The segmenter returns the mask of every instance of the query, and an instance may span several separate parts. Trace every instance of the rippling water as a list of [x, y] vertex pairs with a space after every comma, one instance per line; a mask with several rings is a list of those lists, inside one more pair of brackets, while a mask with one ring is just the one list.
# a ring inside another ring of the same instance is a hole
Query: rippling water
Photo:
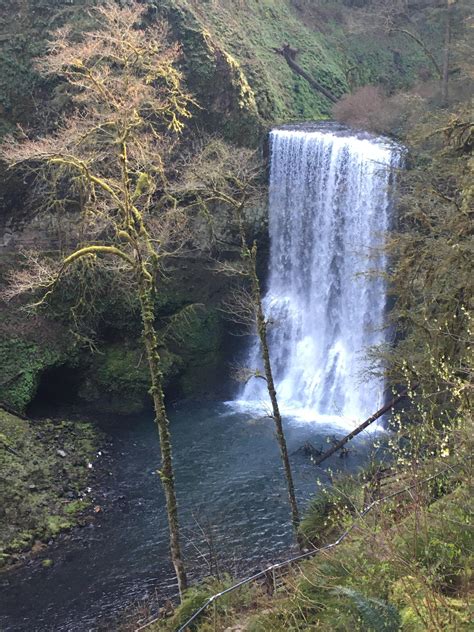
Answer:
[[[110, 495], [116, 499], [93, 527], [81, 530], [80, 537], [55, 545], [45, 554], [55, 562], [51, 568], [42, 568], [40, 560], [1, 576], [2, 606], [0, 629], [6, 632], [78, 631], [97, 630], [100, 623], [137, 601], [155, 593], [169, 596], [175, 589], [172, 567], [168, 555], [164, 497], [155, 471], [159, 462], [159, 446], [151, 416], [133, 419], [114, 427], [114, 455], [116, 464], [110, 477]], [[171, 413], [179, 506], [188, 565], [194, 579], [207, 573], [206, 560], [200, 555], [207, 550], [200, 529], [212, 534], [220, 570], [241, 574], [272, 560], [286, 558], [291, 551], [293, 544], [286, 488], [271, 420], [236, 411], [221, 403], [196, 406], [181, 405]], [[299, 501], [304, 505], [317, 489], [316, 480], [323, 472], [297, 451], [307, 440], [316, 446], [323, 445], [328, 435], [343, 434], [330, 418], [309, 423], [287, 418], [285, 427]], [[355, 468], [365, 459], [367, 437], [359, 440], [350, 456], [344, 460], [334, 457], [331, 463], [344, 468]], [[111, 623], [101, 628], [114, 630]]]

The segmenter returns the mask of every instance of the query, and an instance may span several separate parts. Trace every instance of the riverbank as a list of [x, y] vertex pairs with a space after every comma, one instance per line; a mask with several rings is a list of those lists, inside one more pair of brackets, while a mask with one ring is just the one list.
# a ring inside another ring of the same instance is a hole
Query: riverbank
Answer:
[[[473, 532], [469, 522], [474, 510], [472, 487], [472, 420], [466, 419], [456, 438], [456, 450], [443, 452], [392, 470], [387, 476], [366, 479], [345, 476], [313, 500], [301, 528], [322, 550], [309, 560], [268, 574], [266, 580], [247, 584], [215, 600], [193, 624], [195, 630], [222, 632], [280, 632], [312, 630], [331, 632], [338, 630], [405, 632], [443, 631], [458, 632], [470, 630], [472, 623], [472, 592]], [[163, 609], [158, 620], [146, 627], [147, 632], [175, 632], [211, 597], [237, 583], [236, 579], [211, 580], [191, 588], [174, 614]], [[124, 625], [120, 632], [131, 632], [132, 626]], [[149, 620], [143, 617], [133, 629]], [[326, 545], [341, 542], [335, 546], [324, 549]]]
[[[102, 447], [106, 438], [91, 422], [43, 419], [33, 420], [17, 416], [0, 408], [0, 468], [2, 472], [0, 495], [3, 499], [0, 514], [0, 567], [3, 571], [20, 565], [32, 555], [42, 555], [60, 534], [75, 527], [90, 523], [101, 509], [94, 501], [94, 495], [100, 463], [103, 459]], [[45, 567], [52, 562], [46, 556], [42, 562]]]

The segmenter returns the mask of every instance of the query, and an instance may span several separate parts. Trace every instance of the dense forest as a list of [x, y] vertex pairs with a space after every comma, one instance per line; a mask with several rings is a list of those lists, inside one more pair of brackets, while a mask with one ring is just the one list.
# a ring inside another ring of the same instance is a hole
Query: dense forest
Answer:
[[6, 599], [0, 615], [1, 630], [249, 630], [458, 631], [472, 626], [472, 356], [474, 160], [472, 5], [465, 0], [3, 0], [0, 15], [0, 576]]

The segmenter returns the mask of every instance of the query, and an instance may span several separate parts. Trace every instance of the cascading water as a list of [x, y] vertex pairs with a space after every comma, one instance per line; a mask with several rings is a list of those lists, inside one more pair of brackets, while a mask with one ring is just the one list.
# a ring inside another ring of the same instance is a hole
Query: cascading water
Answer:
[[[275, 381], [281, 407], [288, 414], [303, 415], [312, 419], [327, 415], [352, 423], [368, 416], [382, 404], [384, 382], [380, 377], [360, 378], [365, 366], [364, 360], [367, 349], [384, 341], [383, 322], [386, 300], [385, 284], [381, 276], [367, 274], [371, 269], [383, 270], [387, 263], [379, 248], [389, 227], [390, 205], [389, 185], [392, 172], [399, 159], [399, 151], [382, 139], [366, 138], [333, 130], [282, 128], [271, 132], [271, 169], [269, 211], [270, 250], [270, 276], [264, 304], [269, 326], [270, 347]], [[267, 399], [264, 381], [253, 379], [244, 388], [239, 400], [251, 407]], [[253, 368], [260, 366], [259, 345], [255, 343], [247, 363]]]

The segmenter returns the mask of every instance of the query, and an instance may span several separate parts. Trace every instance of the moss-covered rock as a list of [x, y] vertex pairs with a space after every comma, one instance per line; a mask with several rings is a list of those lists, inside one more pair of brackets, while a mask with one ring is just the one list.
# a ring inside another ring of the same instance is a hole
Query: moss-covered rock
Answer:
[[[87, 369], [82, 368], [81, 373], [83, 377], [77, 394], [80, 401], [92, 408], [99, 408], [104, 412], [119, 414], [132, 414], [140, 412], [150, 404], [148, 394], [150, 383], [147, 360], [144, 354], [143, 346], [140, 340], [133, 341], [123, 341], [102, 345], [101, 351], [89, 357]], [[165, 383], [169, 383], [170, 379], [177, 374], [182, 363], [181, 358], [163, 347], [161, 353], [165, 379]]]
[[[216, 382], [222, 374], [222, 358], [223, 318], [216, 308], [207, 308], [202, 305], [186, 304], [180, 308], [174, 304], [178, 299], [178, 292], [169, 303], [163, 300], [162, 309], [168, 308], [173, 310], [171, 317], [162, 317], [159, 332], [162, 343], [160, 349], [164, 378], [165, 389], [171, 388], [176, 396], [190, 398], [212, 396]], [[139, 413], [152, 404], [149, 396], [150, 380], [147, 361], [141, 339], [135, 339], [102, 344], [99, 352], [89, 356], [86, 370], [83, 366], [77, 395], [80, 402], [91, 408], [117, 414], [128, 414]]]
[[201, 306], [193, 310], [184, 323], [175, 327], [174, 336], [174, 341], [171, 345], [181, 356], [183, 365], [177, 380], [178, 394], [187, 398], [202, 397], [212, 397], [218, 383], [222, 378], [222, 368], [223, 364], [222, 347], [224, 328], [222, 315], [217, 308], [205, 308]]
[[49, 367], [54, 366], [61, 357], [60, 351], [53, 346], [40, 345], [32, 341], [16, 337], [0, 341], [0, 400], [7, 404], [15, 410], [23, 411], [34, 397], [37, 389], [42, 372]]
[[0, 480], [0, 496], [2, 500], [0, 507], [0, 566], [14, 562], [18, 554], [32, 547], [34, 543], [46, 542], [62, 531], [77, 524], [81, 513], [87, 508], [90, 502], [85, 492], [101, 436], [89, 423], [77, 422], [30, 421], [13, 415], [0, 408], [0, 469], [2, 473]]

